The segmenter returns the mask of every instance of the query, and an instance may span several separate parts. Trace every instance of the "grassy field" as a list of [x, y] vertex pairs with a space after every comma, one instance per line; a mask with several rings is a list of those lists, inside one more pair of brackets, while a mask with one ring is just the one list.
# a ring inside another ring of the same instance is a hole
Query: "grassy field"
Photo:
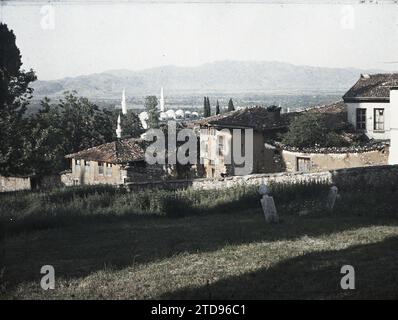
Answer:
[[[266, 224], [253, 190], [229, 190], [225, 192], [197, 195], [191, 191], [184, 193], [151, 193], [162, 200], [157, 207], [147, 203], [138, 208], [135, 202], [128, 206], [129, 201], [141, 201], [144, 195], [137, 196], [118, 191], [83, 189], [57, 191], [52, 194], [24, 193], [0, 195], [3, 232], [0, 249], [1, 265], [1, 298], [78, 299], [148, 299], [229, 298], [258, 299], [267, 298], [271, 299], [398, 298], [398, 217], [395, 213], [398, 192], [394, 190], [385, 191], [379, 196], [353, 190], [339, 198], [335, 211], [327, 212], [321, 208], [327, 186], [307, 186], [279, 189], [274, 187], [276, 202], [282, 218], [279, 224]], [[40, 287], [40, 267], [47, 264], [55, 266], [56, 290], [43, 291]], [[356, 273], [356, 290], [342, 290], [340, 286], [340, 267], [346, 264], [354, 266]], [[75, 202], [75, 211], [63, 211], [58, 217], [49, 209], [58, 203], [69, 210]], [[196, 199], [190, 207], [182, 208], [192, 196]], [[103, 211], [105, 207], [116, 212], [110, 216]], [[179, 200], [170, 208], [169, 198]], [[97, 203], [102, 193], [103, 197], [103, 206]], [[180, 218], [172, 213], [179, 208]], [[11, 207], [12, 201], [19, 202], [15, 207]], [[41, 208], [32, 209], [32, 202]], [[126, 199], [121, 206], [118, 199]]]

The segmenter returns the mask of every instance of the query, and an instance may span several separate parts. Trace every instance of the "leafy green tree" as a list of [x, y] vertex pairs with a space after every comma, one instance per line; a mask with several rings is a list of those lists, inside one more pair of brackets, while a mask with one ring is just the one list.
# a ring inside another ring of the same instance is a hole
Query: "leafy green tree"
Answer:
[[66, 163], [64, 156], [66, 151], [64, 147], [65, 139], [62, 124], [62, 120], [60, 111], [57, 105], [51, 105], [49, 99], [45, 98], [41, 103], [41, 108], [37, 113], [29, 118], [30, 134], [25, 137], [24, 147], [26, 163], [26, 167], [30, 173], [37, 175], [41, 175], [56, 174], [65, 169]]
[[231, 97], [228, 103], [228, 111], [234, 111], [235, 109], [232, 99]]
[[20, 52], [15, 42], [16, 38], [12, 30], [9, 30], [6, 24], [0, 23], [0, 121], [0, 174], [4, 175], [23, 174], [28, 173], [24, 164], [23, 139], [27, 129], [27, 124], [24, 115], [31, 96], [32, 90], [28, 85], [37, 78], [33, 70], [27, 72], [21, 69], [22, 64]]
[[147, 121], [149, 128], [158, 128], [159, 126], [159, 116], [160, 112], [157, 107], [158, 103], [156, 96], [147, 96], [145, 100], [145, 108], [148, 113], [148, 121]]
[[[126, 115], [122, 115], [121, 120], [122, 133], [124, 137], [131, 137], [136, 138], [140, 136], [145, 130], [143, 128], [140, 120], [137, 114], [130, 110], [128, 110]], [[114, 133], [116, 129], [117, 119], [118, 113], [115, 113], [114, 129]]]
[[46, 98], [41, 102], [41, 107], [40, 111], [29, 119], [30, 133], [25, 140], [24, 146], [26, 162], [30, 172], [39, 175], [55, 174], [67, 168], [67, 163], [64, 157], [67, 154], [98, 145], [115, 139], [115, 126], [113, 119], [112, 112], [100, 109], [86, 98], [80, 97], [74, 92], [66, 92], [63, 97], [57, 104], [52, 104], [50, 100]]
[[220, 114], [220, 109], [219, 102], [217, 99], [216, 106], [216, 115]]
[[60, 99], [59, 106], [64, 127], [63, 130], [65, 137], [65, 150], [69, 152], [74, 152], [80, 150], [112, 140], [113, 134], [110, 130], [111, 127], [110, 120], [104, 117], [102, 111], [94, 104], [86, 98], [77, 96], [76, 92], [66, 92], [63, 98]]
[[312, 113], [304, 113], [293, 120], [289, 127], [288, 132], [283, 135], [282, 143], [290, 146], [302, 148], [307, 147], [313, 147], [317, 146], [322, 147], [333, 147], [346, 146], [347, 142], [332, 128], [328, 125], [326, 117], [324, 114]]

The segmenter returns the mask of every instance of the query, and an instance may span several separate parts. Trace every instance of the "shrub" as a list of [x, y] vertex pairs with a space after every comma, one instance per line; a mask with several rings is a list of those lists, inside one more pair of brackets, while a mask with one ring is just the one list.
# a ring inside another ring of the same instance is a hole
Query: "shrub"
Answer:
[[290, 124], [288, 132], [282, 136], [282, 143], [286, 145], [301, 148], [318, 146], [321, 147], [339, 147], [346, 146], [347, 142], [330, 127], [324, 114], [312, 113], [304, 113], [303, 115], [299, 116]]

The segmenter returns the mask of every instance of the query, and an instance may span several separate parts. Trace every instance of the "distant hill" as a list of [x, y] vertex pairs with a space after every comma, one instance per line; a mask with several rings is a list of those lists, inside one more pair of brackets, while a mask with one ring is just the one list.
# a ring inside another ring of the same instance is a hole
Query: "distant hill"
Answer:
[[359, 77], [360, 73], [377, 72], [370, 70], [301, 66], [278, 62], [255, 62], [221, 61], [193, 67], [163, 66], [139, 71], [121, 70], [113, 70], [100, 73], [49, 81], [36, 81], [33, 85], [35, 97], [47, 96], [52, 97], [61, 95], [65, 91], [75, 90], [81, 95], [91, 98], [119, 98], [124, 87], [128, 96], [142, 96], [152, 94], [158, 94], [160, 86], [164, 87], [167, 94], [178, 94], [245, 93], [296, 94], [312, 92], [343, 92], [349, 89]]

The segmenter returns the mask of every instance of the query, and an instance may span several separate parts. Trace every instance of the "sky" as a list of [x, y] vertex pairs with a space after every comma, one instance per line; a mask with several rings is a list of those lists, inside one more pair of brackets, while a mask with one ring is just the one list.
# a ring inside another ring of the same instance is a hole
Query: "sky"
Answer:
[[275, 4], [253, 3], [172, 3], [114, 2], [55, 2], [42, 1], [38, 3], [23, 1], [1, 5], [0, 17], [16, 34], [17, 44], [21, 51], [24, 69], [34, 68], [40, 80], [48, 80], [100, 72], [115, 69], [139, 70], [164, 65], [193, 66], [221, 60], [260, 61], [278, 61], [301, 65], [332, 67], [350, 67], [391, 71], [398, 70], [398, 5], [389, 4], [375, 5], [325, 4]]

